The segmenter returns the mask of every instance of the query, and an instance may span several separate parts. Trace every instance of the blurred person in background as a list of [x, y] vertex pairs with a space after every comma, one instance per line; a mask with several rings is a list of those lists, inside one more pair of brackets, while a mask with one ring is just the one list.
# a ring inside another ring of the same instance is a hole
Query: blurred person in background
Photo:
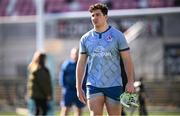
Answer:
[[174, 0], [174, 6], [179, 7], [180, 5], [180, 0]]
[[140, 77], [139, 82], [139, 88], [138, 86], [139, 90], [138, 88], [139, 98], [139, 106], [140, 104], [139, 109], [139, 115], [142, 116], [147, 116], [148, 114], [146, 106], [146, 97], [144, 85], [143, 79], [144, 81], [144, 77]]
[[[120, 62], [121, 70], [121, 74], [123, 86], [123, 92], [125, 92], [125, 91], [126, 87], [125, 89], [127, 82], [127, 75], [126, 74], [124, 65], [121, 57], [120, 58]], [[126, 115], [126, 113], [123, 107], [122, 108], [121, 115], [124, 116]]]
[[[135, 89], [133, 84], [134, 82], [134, 69], [130, 54], [129, 48], [125, 38], [122, 32], [111, 26], [107, 23], [108, 15], [108, 9], [106, 5], [99, 3], [90, 6], [89, 10], [91, 14], [91, 20], [94, 28], [82, 36], [80, 43], [80, 48], [79, 55], [76, 72], [77, 84], [76, 82], [77, 94], [79, 98], [83, 103], [87, 103], [91, 115], [103, 115], [103, 109], [105, 104], [107, 111], [108, 115], [121, 115], [121, 111], [122, 107], [120, 104], [120, 96], [123, 92], [123, 84], [121, 75], [120, 58], [121, 57], [124, 64], [125, 69], [127, 76], [126, 91], [130, 93], [134, 93]], [[86, 86], [86, 97], [82, 89], [83, 77], [85, 72], [86, 62], [88, 65], [88, 70]]]
[[74, 104], [75, 108], [74, 113], [75, 116], [79, 116], [82, 115], [82, 108], [86, 105], [79, 101], [79, 100], [77, 96], [76, 85], [76, 73], [75, 75], [77, 61], [78, 59], [78, 48], [72, 48], [71, 51], [70, 55], [70, 59], [65, 61], [64, 62], [60, 71], [59, 82], [61, 89], [62, 93], [61, 106], [61, 111], [60, 115], [63, 116], [67, 116], [69, 114], [70, 110], [70, 109]]
[[52, 98], [52, 94], [51, 77], [49, 71], [45, 64], [46, 60], [46, 54], [41, 52], [37, 51], [34, 55], [32, 60], [28, 67], [28, 73], [29, 71], [27, 86], [27, 95], [28, 99], [32, 99], [34, 101], [35, 109], [35, 113], [31, 115], [47, 115], [48, 109], [48, 103]]

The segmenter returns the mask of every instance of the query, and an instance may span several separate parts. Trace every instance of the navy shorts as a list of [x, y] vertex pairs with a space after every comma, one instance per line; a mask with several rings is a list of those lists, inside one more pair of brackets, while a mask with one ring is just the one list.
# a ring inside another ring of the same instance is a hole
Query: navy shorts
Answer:
[[120, 96], [123, 92], [123, 88], [122, 86], [118, 86], [105, 88], [100, 88], [89, 85], [87, 85], [87, 94], [86, 92], [87, 99], [89, 99], [95, 96], [99, 96], [99, 95], [107, 97], [107, 100], [111, 100], [109, 101], [120, 103]]
[[84, 104], [79, 100], [77, 96], [76, 91], [64, 91], [63, 94], [61, 101], [61, 106], [70, 107], [73, 105], [74, 105], [79, 108], [82, 108], [86, 105]]

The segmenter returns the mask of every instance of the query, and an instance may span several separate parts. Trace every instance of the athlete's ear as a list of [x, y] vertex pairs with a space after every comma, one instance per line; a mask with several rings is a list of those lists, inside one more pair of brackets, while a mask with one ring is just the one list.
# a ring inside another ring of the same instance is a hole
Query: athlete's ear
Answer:
[[109, 18], [108, 15], [105, 15], [105, 19], [107, 20]]

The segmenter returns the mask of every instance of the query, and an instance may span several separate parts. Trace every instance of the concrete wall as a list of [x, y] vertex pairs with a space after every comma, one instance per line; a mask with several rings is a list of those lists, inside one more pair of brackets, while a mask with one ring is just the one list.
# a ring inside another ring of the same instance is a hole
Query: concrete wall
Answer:
[[[12, 77], [23, 76], [23, 67], [27, 66], [36, 48], [36, 27], [35, 23], [23, 23], [19, 24], [0, 24], [0, 77]], [[158, 37], [159, 35], [154, 36], [149, 36], [146, 29], [145, 33], [136, 41], [129, 45], [132, 47], [132, 53], [136, 68], [136, 72], [139, 76], [143, 74], [147, 74], [154, 78], [156, 74], [162, 76], [163, 70], [163, 66], [162, 62], [158, 62], [163, 58], [163, 42], [169, 41], [173, 41], [180, 37], [180, 31], [179, 29], [180, 25], [179, 21], [180, 19], [180, 15], [176, 14], [169, 15], [165, 15], [161, 17], [162, 29], [162, 36]], [[53, 56], [54, 58], [56, 74], [58, 73], [59, 68], [61, 64], [65, 59], [69, 58], [69, 52], [72, 47], [77, 46], [80, 38], [74, 38], [70, 34], [71, 38], [66, 37], [66, 38], [61, 37], [59, 34], [58, 22], [54, 21], [46, 23], [46, 28], [45, 32], [46, 34], [45, 43], [45, 48], [49, 54]], [[116, 19], [115, 23], [119, 26], [121, 21]], [[129, 22], [132, 21], [133, 17]], [[122, 19], [126, 20], [126, 18]], [[126, 23], [127, 24], [128, 20]]]
[[163, 33], [164, 37], [168, 38], [166, 37], [175, 38], [180, 38], [180, 13], [178, 14], [173, 14], [165, 15], [161, 18], [163, 18]]

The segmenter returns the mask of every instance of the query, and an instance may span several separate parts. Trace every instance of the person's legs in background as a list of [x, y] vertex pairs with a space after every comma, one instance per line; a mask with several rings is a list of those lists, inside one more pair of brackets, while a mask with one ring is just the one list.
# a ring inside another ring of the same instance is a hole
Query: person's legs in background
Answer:
[[46, 115], [47, 113], [47, 107], [48, 109], [47, 104], [47, 100], [45, 99], [34, 99], [35, 101], [36, 112], [35, 115]]
[[74, 108], [74, 116], [82, 116], [83, 110], [84, 106], [85, 108], [85, 104], [84, 104], [78, 99], [77, 95], [76, 95], [74, 103], [75, 107]]
[[61, 108], [60, 112], [60, 116], [67, 116], [70, 111], [73, 104], [74, 98], [75, 94], [74, 96], [74, 90], [73, 92], [71, 91], [64, 91], [63, 96], [60, 103]]
[[82, 116], [83, 110], [82, 112], [82, 108], [74, 107], [74, 116]]
[[67, 116], [70, 110], [70, 107], [63, 106], [61, 109], [60, 116]]

